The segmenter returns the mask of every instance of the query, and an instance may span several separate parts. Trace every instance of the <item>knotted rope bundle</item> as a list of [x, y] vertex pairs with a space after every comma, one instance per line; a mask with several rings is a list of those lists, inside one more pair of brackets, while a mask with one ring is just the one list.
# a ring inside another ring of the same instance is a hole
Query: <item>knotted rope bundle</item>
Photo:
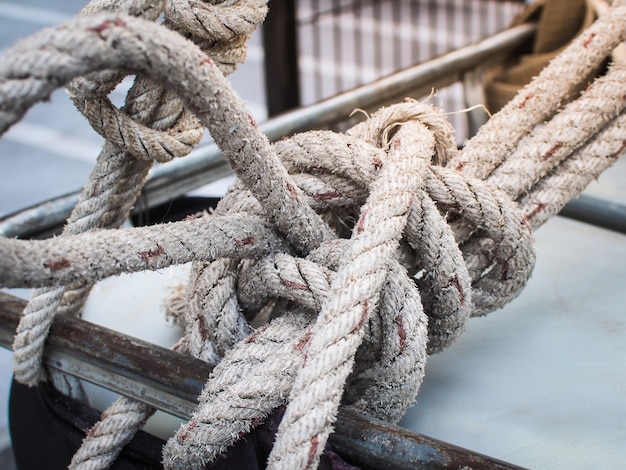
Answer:
[[[69, 85], [73, 101], [94, 128], [106, 139], [106, 143], [87, 184], [64, 230], [64, 234], [77, 234], [97, 228], [116, 228], [121, 226], [139, 195], [154, 160], [162, 162], [187, 155], [195, 144], [199, 143], [203, 133], [201, 124], [182, 104], [177, 94], [140, 75], [128, 94], [125, 107], [121, 112], [106, 97], [126, 74], [112, 67], [113, 71], [105, 71], [76, 78]], [[121, 5], [119, 1], [101, 0], [89, 3], [81, 13], [86, 16], [109, 11], [120, 11], [154, 21], [167, 8], [165, 25], [187, 34], [202, 46], [216, 61], [223, 73], [233, 72], [237, 62], [242, 63], [245, 56], [245, 39], [264, 18], [267, 8], [264, 1], [233, 2], [227, 5], [183, 4], [174, 6], [161, 0], [133, 0]], [[39, 362], [43, 349], [43, 342], [56, 312], [78, 315], [92, 286], [80, 280], [60, 288], [35, 290], [26, 310], [15, 341], [15, 373], [18, 380], [32, 384], [40, 380], [41, 369], [32, 366], [32, 361]], [[55, 379], [55, 386], [81, 398], [80, 391]], [[33, 341], [30, 332], [34, 328], [37, 340]], [[194, 21], [183, 21], [191, 16]], [[62, 66], [67, 60], [56, 63]]]
[[[459, 154], [450, 127], [437, 109], [412, 101], [381, 110], [343, 135], [323, 131], [302, 134], [270, 146], [213, 61], [191, 43], [157, 25], [123, 14], [81, 18], [33, 37], [7, 53], [0, 67], [0, 132], [8, 129], [30, 106], [70, 79], [101, 70], [119, 70], [145, 75], [182, 101], [211, 132], [239, 179], [212, 215], [157, 227], [116, 230], [98, 230], [41, 241], [0, 240], [1, 285], [31, 287], [82, 285], [113, 275], [193, 261], [185, 314], [186, 334], [176, 348], [216, 364], [193, 418], [166, 444], [163, 463], [169, 468], [190, 468], [212, 460], [278, 406], [288, 404], [269, 462], [271, 468], [316, 468], [340, 402], [383, 419], [397, 421], [414, 400], [422, 378], [426, 354], [442, 350], [461, 334], [466, 317], [496, 310], [518, 294], [531, 273], [534, 259], [530, 234], [624, 152], [624, 65], [616, 63], [575, 101], [565, 105], [560, 101], [626, 36], [626, 1], [617, 1], [608, 14], [591, 27], [478, 133]], [[121, 398], [89, 434], [73, 462], [73, 467], [105, 468], [152, 410]], [[46, 331], [61, 299], [42, 317], [29, 313], [21, 323], [16, 340], [16, 361], [25, 371], [22, 380], [35, 384], [41, 376], [37, 368]], [[272, 320], [253, 332], [248, 322], [273, 304]], [[105, 208], [112, 210], [125, 197], [107, 189]], [[93, 89], [111, 89], [88, 77]], [[94, 182], [87, 191], [98, 192]]]

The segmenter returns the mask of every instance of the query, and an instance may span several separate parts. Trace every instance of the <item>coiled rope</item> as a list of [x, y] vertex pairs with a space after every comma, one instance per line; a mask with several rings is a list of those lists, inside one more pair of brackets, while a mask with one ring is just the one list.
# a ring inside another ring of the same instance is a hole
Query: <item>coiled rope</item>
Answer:
[[[0, 240], [0, 286], [39, 288], [19, 327], [15, 342], [16, 377], [32, 386], [44, 377], [39, 365], [45, 336], [56, 313], [77, 314], [93, 281], [114, 275], [193, 261], [184, 314], [185, 336], [175, 348], [216, 364], [194, 415], [165, 446], [163, 459], [166, 468], [191, 468], [210, 462], [280, 405], [287, 405], [269, 461], [269, 468], [316, 468], [340, 403], [388, 421], [398, 421], [417, 396], [427, 354], [443, 350], [462, 332], [466, 318], [498, 309], [521, 292], [533, 268], [532, 233], [622, 154], [626, 146], [624, 64], [616, 62], [572, 103], [562, 102], [626, 37], [626, 0], [615, 1], [610, 10], [576, 40], [457, 152], [451, 128], [439, 110], [413, 100], [382, 109], [344, 135], [323, 131], [300, 134], [271, 146], [221, 72], [232, 64], [231, 44], [240, 49], [245, 35], [257, 24], [240, 13], [252, 11], [262, 20], [266, 2], [233, 0], [213, 5], [196, 2], [129, 2], [116, 14], [102, 14], [119, 2], [91, 4], [83, 17], [33, 36], [7, 52], [0, 64], [0, 133], [8, 130], [33, 104], [46, 98], [56, 87], [69, 83], [73, 99], [108, 140], [64, 236], [45, 241]], [[208, 129], [239, 178], [211, 215], [156, 227], [115, 229], [128, 214], [152, 161], [182, 155], [197, 139], [195, 118]], [[73, 461], [72, 468], [106, 468], [153, 410], [123, 397], [88, 434]], [[136, 16], [154, 18], [165, 8], [167, 25], [197, 23], [200, 12], [228, 12], [228, 18], [218, 21], [198, 44], [218, 47], [213, 59], [181, 35]], [[148, 89], [131, 90], [125, 109], [117, 111], [103, 98], [125, 73], [136, 73]], [[248, 324], [251, 320], [272, 306], [272, 320], [254, 331]], [[162, 132], [154, 132], [135, 123], [148, 123]], [[222, 23], [228, 38], [217, 37]], [[230, 57], [221, 67], [217, 57]]]

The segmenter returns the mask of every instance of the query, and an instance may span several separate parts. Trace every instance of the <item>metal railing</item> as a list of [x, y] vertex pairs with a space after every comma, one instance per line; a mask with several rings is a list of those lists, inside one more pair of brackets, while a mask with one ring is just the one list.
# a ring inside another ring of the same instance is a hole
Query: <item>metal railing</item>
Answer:
[[[203, 361], [146, 342], [79, 319], [57, 316], [48, 336], [43, 359], [45, 365], [146, 403], [176, 416], [189, 419], [212, 367]], [[335, 450], [363, 469], [404, 469], [421, 468], [438, 469], [479, 468], [499, 470], [514, 470], [520, 467], [377, 420], [366, 417], [350, 410], [341, 409], [330, 440]], [[26, 301], [0, 292], [0, 346], [9, 349]]]

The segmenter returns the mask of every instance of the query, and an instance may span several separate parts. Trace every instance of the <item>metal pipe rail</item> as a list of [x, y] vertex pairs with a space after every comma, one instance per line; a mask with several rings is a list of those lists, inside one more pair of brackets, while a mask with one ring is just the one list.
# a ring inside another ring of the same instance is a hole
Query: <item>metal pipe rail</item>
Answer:
[[[212, 368], [207, 363], [79, 319], [58, 316], [51, 329], [44, 352], [44, 363], [48, 366], [149, 404], [170, 414], [189, 419], [197, 403], [197, 399]], [[394, 470], [419, 468], [430, 469], [477, 469], [514, 470], [520, 467], [380, 421], [366, 417], [350, 410], [340, 409], [334, 432], [330, 439], [334, 449], [350, 461], [364, 469], [385, 469]], [[26, 301], [0, 291], [0, 346], [10, 349], [15, 331]]]
[[[467, 71], [499, 62], [528, 42], [536, 32], [536, 24], [525, 24], [504, 31], [474, 44], [464, 47], [418, 65], [410, 67], [368, 84], [317, 103], [274, 117], [259, 126], [271, 141], [299, 132], [326, 127], [347, 119], [351, 112], [357, 108], [371, 109], [403, 99], [407, 96], [419, 97], [428, 94], [434, 89], [444, 87], [459, 81]], [[156, 168], [151, 172], [139, 202], [143, 209], [156, 206], [233, 173], [215, 144], [199, 147], [187, 157]], [[61, 228], [69, 216], [78, 199], [79, 192], [74, 192], [0, 218], [0, 236], [26, 238], [44, 236]]]

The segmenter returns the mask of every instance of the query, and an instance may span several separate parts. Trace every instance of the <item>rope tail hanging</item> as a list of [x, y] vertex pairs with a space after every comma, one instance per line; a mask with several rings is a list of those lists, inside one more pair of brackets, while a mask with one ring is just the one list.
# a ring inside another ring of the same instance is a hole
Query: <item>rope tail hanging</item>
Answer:
[[[625, 152], [625, 64], [617, 61], [573, 102], [563, 100], [626, 39], [626, 0], [619, 0], [498, 113], [458, 152], [451, 127], [439, 109], [411, 100], [380, 110], [344, 134], [322, 131], [299, 134], [271, 145], [224, 77], [241, 60], [246, 37], [263, 19], [267, 6], [260, 0], [205, 3], [177, 1], [92, 2], [79, 18], [32, 36], [6, 52], [0, 65], [0, 134], [18, 121], [33, 104], [47, 98], [56, 87], [67, 84], [75, 104], [107, 141], [63, 236], [46, 241], [0, 240], [0, 285], [38, 288], [19, 325], [15, 342], [15, 369], [18, 380], [33, 386], [45, 377], [40, 365], [45, 336], [56, 314], [78, 315], [91, 286], [95, 281], [117, 274], [192, 262], [192, 273], [186, 289], [185, 335], [175, 348], [215, 364], [194, 415], [168, 442], [162, 455], [165, 468], [195, 468], [213, 461], [239, 438], [283, 405], [285, 410], [267, 466], [276, 469], [317, 468], [340, 404], [395, 423], [414, 401], [421, 383], [427, 355], [443, 350], [462, 333], [467, 318], [496, 310], [520, 294], [535, 265], [531, 234]], [[202, 125], [208, 129], [238, 177], [213, 214], [160, 226], [119, 229], [140, 191], [152, 162], [183, 156], [200, 138]], [[72, 468], [107, 468], [153, 410], [124, 397], [104, 413], [102, 421], [89, 431], [72, 464]], [[138, 77], [123, 109], [116, 109], [105, 97], [128, 72]], [[254, 330], [249, 322], [272, 307], [271, 320]], [[67, 381], [65, 391], [81, 395], [75, 383]], [[151, 22], [164, 11], [166, 28]]]

